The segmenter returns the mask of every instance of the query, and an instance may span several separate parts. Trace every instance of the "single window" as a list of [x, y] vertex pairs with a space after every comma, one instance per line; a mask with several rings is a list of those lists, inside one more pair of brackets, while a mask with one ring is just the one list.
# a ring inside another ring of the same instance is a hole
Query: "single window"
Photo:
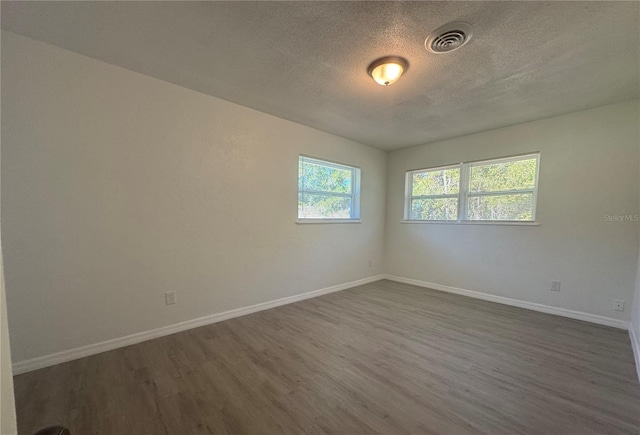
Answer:
[[408, 207], [408, 219], [413, 220], [433, 220], [454, 221], [458, 219], [460, 179], [460, 165], [452, 167], [446, 167], [410, 172], [410, 203]]
[[405, 219], [410, 220], [437, 221], [518, 221], [535, 222], [539, 153], [528, 155], [475, 162], [469, 162], [451, 166], [412, 171], [407, 172], [407, 186]]
[[538, 155], [504, 159], [469, 164], [469, 183], [467, 195], [467, 220], [508, 221], [535, 221], [536, 182], [537, 178]]
[[298, 185], [298, 219], [351, 220], [356, 220], [360, 218], [360, 168], [329, 162], [308, 157], [299, 156]]

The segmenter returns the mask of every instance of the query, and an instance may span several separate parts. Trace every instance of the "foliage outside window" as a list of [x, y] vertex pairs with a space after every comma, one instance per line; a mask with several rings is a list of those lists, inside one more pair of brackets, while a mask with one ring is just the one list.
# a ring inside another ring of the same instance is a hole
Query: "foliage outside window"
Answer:
[[359, 206], [360, 198], [360, 168], [329, 162], [308, 157], [299, 156], [298, 185], [298, 219], [349, 220], [357, 220], [360, 216]]
[[407, 187], [405, 219], [420, 221], [519, 221], [530, 222], [535, 221], [539, 153], [522, 156], [489, 160], [407, 172]]
[[460, 176], [460, 167], [456, 166], [423, 171], [417, 171], [413, 173], [411, 178], [410, 219], [415, 220], [435, 220], [454, 221], [458, 220]]

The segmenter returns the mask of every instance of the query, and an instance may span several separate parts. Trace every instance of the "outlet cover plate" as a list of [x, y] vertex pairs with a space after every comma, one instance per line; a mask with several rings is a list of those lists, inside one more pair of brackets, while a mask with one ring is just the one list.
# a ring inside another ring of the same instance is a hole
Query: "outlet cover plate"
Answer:
[[166, 305], [169, 305], [176, 304], [177, 297], [175, 291], [170, 291], [172, 292], [167, 292], [165, 293], [165, 297]]

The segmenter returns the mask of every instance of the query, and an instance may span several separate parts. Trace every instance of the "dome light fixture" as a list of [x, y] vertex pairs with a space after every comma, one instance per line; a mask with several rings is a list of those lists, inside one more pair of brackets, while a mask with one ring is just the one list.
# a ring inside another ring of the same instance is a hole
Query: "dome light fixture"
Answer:
[[385, 56], [387, 57], [380, 58], [372, 62], [367, 69], [368, 74], [380, 85], [384, 86], [388, 86], [396, 82], [400, 78], [402, 74], [408, 70], [409, 64], [407, 60], [398, 56]]

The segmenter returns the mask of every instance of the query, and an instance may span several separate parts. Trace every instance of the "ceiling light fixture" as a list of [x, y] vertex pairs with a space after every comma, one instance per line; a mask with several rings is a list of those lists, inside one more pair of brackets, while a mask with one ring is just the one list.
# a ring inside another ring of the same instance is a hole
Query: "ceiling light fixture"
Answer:
[[396, 82], [400, 78], [403, 73], [407, 71], [409, 64], [407, 60], [401, 57], [395, 56], [388, 56], [372, 61], [367, 70], [368, 74], [379, 84], [383, 86], [388, 86]]

